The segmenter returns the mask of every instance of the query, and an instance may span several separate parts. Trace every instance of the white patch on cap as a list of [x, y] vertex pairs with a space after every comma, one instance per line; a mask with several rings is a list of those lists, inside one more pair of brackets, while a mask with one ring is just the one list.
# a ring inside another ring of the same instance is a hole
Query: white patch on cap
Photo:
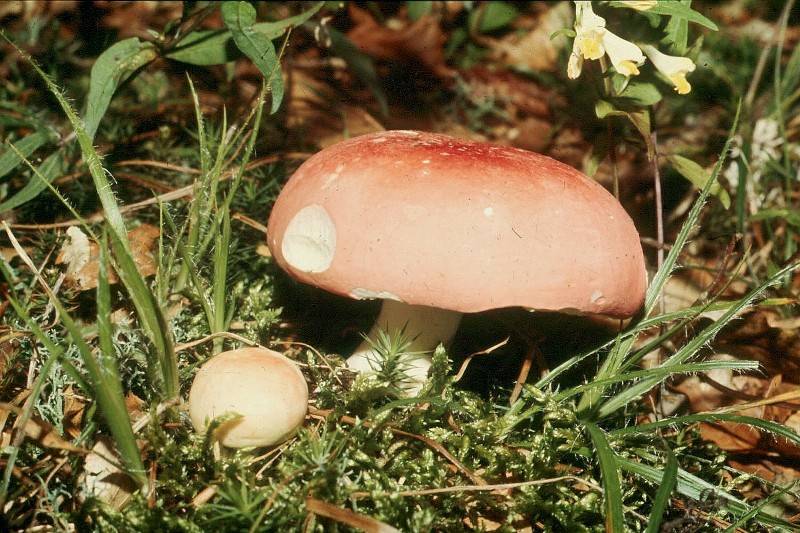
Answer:
[[387, 139], [384, 137], [377, 137], [371, 140], [371, 143], [376, 144], [385, 142]]
[[483, 213], [486, 218], [490, 218], [493, 216], [494, 212], [492, 207], [486, 207], [483, 211]]
[[350, 296], [355, 299], [388, 299], [403, 302], [400, 298], [392, 293], [387, 291], [375, 291], [359, 288], [355, 288], [350, 292]]
[[591, 295], [590, 299], [591, 303], [597, 303], [605, 298], [603, 294], [603, 293], [598, 290], [595, 290]]
[[313, 204], [298, 211], [289, 223], [284, 233], [281, 247], [282, 255], [289, 265], [300, 271], [310, 273], [318, 273], [323, 272], [329, 268], [333, 260], [336, 247], [336, 227], [326, 211], [321, 205]]

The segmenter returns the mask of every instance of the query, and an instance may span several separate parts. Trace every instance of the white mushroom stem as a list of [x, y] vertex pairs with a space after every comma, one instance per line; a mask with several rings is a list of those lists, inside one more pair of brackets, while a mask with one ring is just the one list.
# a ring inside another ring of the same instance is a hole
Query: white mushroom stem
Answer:
[[[456, 333], [462, 316], [461, 313], [438, 308], [408, 304], [388, 299], [383, 302], [380, 313], [367, 337], [374, 341], [378, 339], [379, 332], [383, 330], [391, 335], [395, 335], [402, 330], [410, 343], [404, 351], [424, 353], [409, 358], [407, 375], [411, 385], [405, 388], [409, 394], [417, 393], [425, 381], [431, 364], [431, 354], [440, 343], [448, 344]], [[348, 368], [360, 372], [374, 372], [379, 366], [380, 356], [374, 349], [370, 343], [365, 340], [347, 360]]]

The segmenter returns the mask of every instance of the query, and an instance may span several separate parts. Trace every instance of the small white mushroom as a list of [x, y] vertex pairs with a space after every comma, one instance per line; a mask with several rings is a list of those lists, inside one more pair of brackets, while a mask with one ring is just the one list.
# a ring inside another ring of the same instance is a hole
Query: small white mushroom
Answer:
[[224, 446], [236, 448], [255, 446], [270, 446], [286, 440], [302, 425], [307, 411], [308, 391], [306, 381], [298, 368], [291, 360], [276, 352], [261, 348], [244, 348], [218, 354], [204, 364], [195, 377], [189, 396], [189, 415], [197, 432], [205, 432], [210, 422], [223, 415], [235, 414], [240, 416], [222, 424], [216, 431], [220, 441]]

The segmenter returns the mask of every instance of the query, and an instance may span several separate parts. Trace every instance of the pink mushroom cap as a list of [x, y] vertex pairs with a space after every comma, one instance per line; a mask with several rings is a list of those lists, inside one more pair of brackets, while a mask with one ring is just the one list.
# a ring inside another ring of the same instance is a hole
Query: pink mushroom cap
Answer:
[[295, 279], [353, 299], [382, 298], [462, 312], [472, 312], [515, 306], [541, 310], [602, 314], [619, 318], [633, 315], [643, 304], [647, 283], [646, 269], [638, 232], [625, 210], [606, 189], [580, 172], [548, 157], [524, 150], [453, 138], [445, 135], [411, 131], [390, 131], [356, 137], [326, 148], [302, 164], [286, 184], [273, 207], [268, 226], [268, 245], [277, 263]]

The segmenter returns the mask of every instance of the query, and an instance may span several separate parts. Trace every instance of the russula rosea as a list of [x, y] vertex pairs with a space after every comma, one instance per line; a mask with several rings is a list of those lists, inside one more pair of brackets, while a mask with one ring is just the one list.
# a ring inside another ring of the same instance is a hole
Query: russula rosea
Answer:
[[221, 444], [233, 448], [274, 445], [288, 438], [303, 422], [307, 411], [308, 389], [303, 375], [293, 362], [279, 353], [264, 348], [243, 348], [222, 353], [212, 358], [201, 367], [194, 379], [189, 396], [189, 412], [192, 423], [197, 431], [204, 432], [211, 420], [226, 414], [237, 414], [242, 416], [222, 425], [217, 431]]
[[[268, 245], [277, 263], [297, 280], [355, 299], [383, 298], [383, 307], [368, 338], [375, 339], [380, 327], [392, 332], [404, 327], [407, 335], [415, 339], [409, 351], [432, 351], [439, 342], [447, 343], [455, 333], [462, 313], [512, 306], [541, 310], [602, 314], [614, 317], [631, 317], [642, 305], [647, 284], [646, 271], [638, 234], [630, 217], [608, 191], [582, 173], [548, 157], [519, 149], [457, 139], [444, 135], [411, 131], [391, 131], [355, 137], [326, 148], [306, 161], [288, 181], [273, 207], [268, 226]], [[347, 361], [352, 369], [363, 371], [374, 367], [372, 348], [365, 341]], [[409, 377], [421, 383], [427, 375], [430, 358], [415, 358]]]

